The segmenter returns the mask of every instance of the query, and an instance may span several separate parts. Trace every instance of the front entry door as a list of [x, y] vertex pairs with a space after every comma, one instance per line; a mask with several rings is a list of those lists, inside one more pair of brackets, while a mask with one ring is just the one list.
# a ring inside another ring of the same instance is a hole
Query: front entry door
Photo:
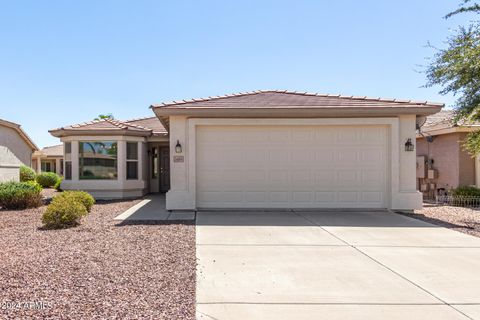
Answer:
[[159, 186], [160, 192], [167, 192], [170, 188], [170, 165], [169, 148], [160, 148], [160, 160], [159, 158], [160, 164], [160, 188]]

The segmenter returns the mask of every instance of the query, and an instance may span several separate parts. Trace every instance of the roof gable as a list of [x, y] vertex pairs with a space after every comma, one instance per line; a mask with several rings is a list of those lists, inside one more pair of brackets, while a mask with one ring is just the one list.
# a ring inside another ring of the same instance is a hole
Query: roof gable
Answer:
[[113, 119], [104, 119], [91, 121], [67, 126], [51, 130], [48, 132], [57, 137], [61, 137], [67, 135], [76, 135], [85, 134], [89, 135], [106, 134], [134, 135], [145, 136], [166, 134], [167, 132], [160, 122], [157, 117], [151, 117], [147, 118], [143, 118], [124, 121]]
[[37, 151], [39, 150], [37, 146], [24, 130], [22, 129], [20, 125], [6, 120], [0, 119], [0, 125], [6, 127], [10, 128], [16, 131], [21, 137], [29, 146], [33, 151]]

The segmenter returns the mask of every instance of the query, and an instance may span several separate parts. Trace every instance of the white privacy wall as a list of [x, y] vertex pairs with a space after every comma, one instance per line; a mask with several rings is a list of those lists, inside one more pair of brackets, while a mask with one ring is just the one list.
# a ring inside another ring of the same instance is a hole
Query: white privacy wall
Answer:
[[[389, 138], [388, 148], [387, 173], [388, 178], [386, 187], [387, 201], [387, 208], [392, 209], [412, 210], [422, 206], [422, 198], [420, 193], [416, 191], [415, 170], [416, 161], [415, 152], [408, 152], [404, 151], [404, 145], [409, 137], [415, 144], [415, 114], [397, 117], [387, 118], [345, 118], [287, 119], [246, 119], [194, 118], [188, 118], [184, 116], [170, 116], [171, 184], [171, 188], [167, 195], [167, 210], [191, 210], [196, 209], [196, 128], [199, 124], [203, 126], [214, 125], [230, 126], [239, 125], [244, 126], [253, 125], [257, 126], [268, 125], [305, 126], [340, 125], [350, 125], [354, 126], [363, 125], [387, 125]], [[177, 139], [182, 146], [182, 153], [178, 154], [174, 152]], [[175, 156], [184, 156], [184, 162], [173, 161]]]

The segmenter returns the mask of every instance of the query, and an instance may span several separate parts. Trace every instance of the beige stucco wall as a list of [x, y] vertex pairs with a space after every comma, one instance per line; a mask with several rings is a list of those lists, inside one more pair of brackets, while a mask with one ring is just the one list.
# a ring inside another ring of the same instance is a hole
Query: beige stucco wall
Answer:
[[466, 133], [453, 133], [435, 136], [433, 142], [428, 143], [425, 138], [417, 138], [417, 155], [427, 156], [434, 161], [433, 168], [438, 170], [438, 179], [431, 180], [437, 184], [437, 188], [443, 188], [450, 189], [465, 185], [475, 185], [475, 161], [463, 148], [461, 144], [465, 137]]
[[[405, 115], [400, 117], [382, 118], [350, 118], [282, 119], [236, 119], [188, 118], [184, 116], [170, 116], [170, 138], [171, 188], [167, 195], [167, 209], [171, 210], [190, 209], [196, 209], [195, 160], [195, 139], [196, 125], [207, 125], [211, 124], [222, 125], [317, 125], [389, 125], [389, 137], [390, 159], [387, 171], [389, 171], [389, 181], [387, 193], [389, 194], [389, 208], [410, 210], [421, 207], [422, 201], [421, 195], [416, 189], [416, 161], [415, 152], [404, 152], [404, 143], [410, 137], [415, 144], [415, 115]], [[183, 147], [183, 154], [174, 154], [177, 139]], [[184, 162], [177, 162], [173, 161], [173, 156], [184, 156]]]
[[0, 125], [0, 181], [19, 180], [19, 168], [22, 164], [24, 165], [31, 166], [32, 149], [18, 133], [17, 131], [11, 128]]

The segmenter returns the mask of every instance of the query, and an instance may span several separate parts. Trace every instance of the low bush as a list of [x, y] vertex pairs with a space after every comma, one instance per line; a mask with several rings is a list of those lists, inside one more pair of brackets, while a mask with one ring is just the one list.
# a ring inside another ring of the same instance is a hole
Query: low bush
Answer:
[[35, 172], [32, 168], [22, 165], [20, 168], [20, 181], [22, 182], [35, 181], [36, 177], [36, 173]]
[[457, 206], [467, 207], [472, 205], [478, 201], [476, 199], [480, 198], [480, 189], [472, 186], [461, 186], [457, 188], [450, 190], [449, 194], [451, 197], [450, 201], [450, 205]]
[[457, 188], [450, 191], [450, 194], [455, 197], [480, 197], [480, 188], [478, 188], [471, 186], [461, 186]]
[[36, 180], [42, 187], [46, 188], [50, 188], [55, 186], [61, 178], [56, 173], [50, 172], [45, 172], [37, 175]]
[[70, 200], [72, 199], [64, 198], [56, 199], [54, 198], [55, 201], [52, 201], [47, 208], [42, 217], [42, 221], [45, 227], [49, 229], [55, 229], [66, 228], [75, 226], [79, 224], [82, 217], [86, 216], [88, 212], [86, 208], [82, 203]]
[[54, 189], [58, 191], [62, 191], [61, 186], [62, 180], [63, 182], [63, 177], [60, 176], [58, 181], [57, 182], [53, 187]]
[[88, 193], [83, 191], [64, 191], [58, 195], [53, 198], [52, 203], [56, 202], [57, 201], [64, 201], [64, 200], [72, 202], [76, 202], [80, 203], [85, 207], [88, 212], [90, 212], [92, 207], [95, 203], [95, 199]]
[[0, 207], [7, 209], [24, 209], [28, 208], [37, 207], [42, 204], [42, 198], [41, 194], [42, 188], [38, 183], [34, 182], [7, 182], [5, 183], [0, 183]]

